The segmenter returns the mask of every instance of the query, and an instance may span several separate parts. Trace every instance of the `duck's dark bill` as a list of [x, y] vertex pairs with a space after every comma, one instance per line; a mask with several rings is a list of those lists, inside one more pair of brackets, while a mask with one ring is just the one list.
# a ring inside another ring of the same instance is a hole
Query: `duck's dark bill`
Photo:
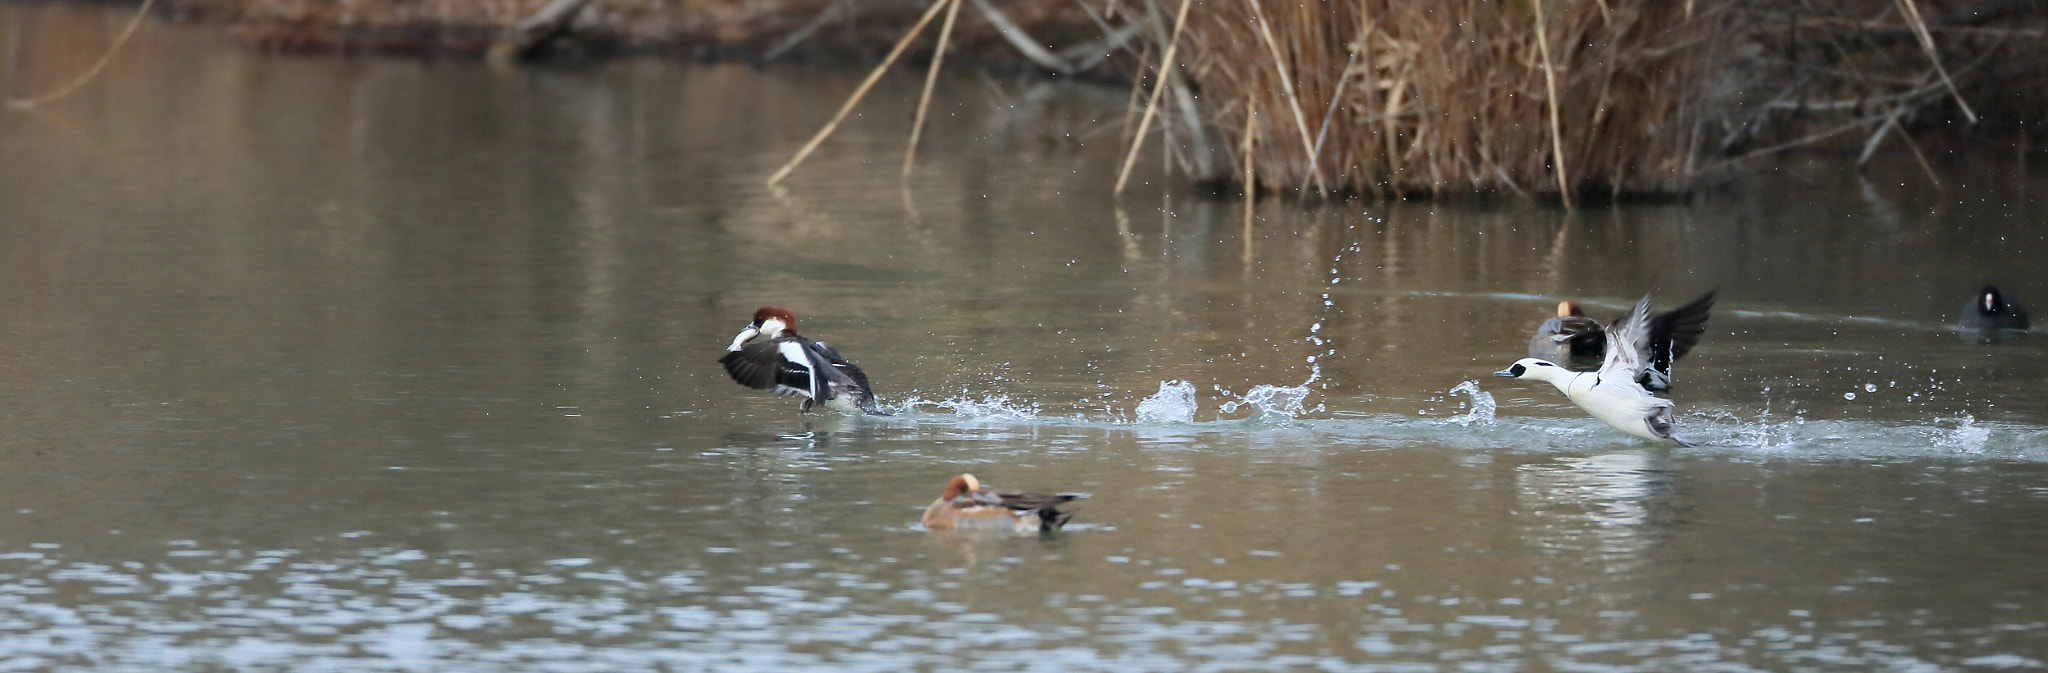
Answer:
[[1495, 372], [1494, 373], [1495, 376], [1503, 377], [1518, 378], [1525, 373], [1525, 367], [1520, 364], [1516, 364], [1507, 369]]

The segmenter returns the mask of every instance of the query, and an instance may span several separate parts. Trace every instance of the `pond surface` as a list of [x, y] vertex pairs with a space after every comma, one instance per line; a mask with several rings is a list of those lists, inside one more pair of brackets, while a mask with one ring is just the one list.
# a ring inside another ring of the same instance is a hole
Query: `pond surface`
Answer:
[[[1949, 325], [1983, 281], [2048, 313], [2048, 187], [2038, 169], [1938, 156], [1939, 191], [1911, 161], [1859, 175], [1834, 161], [1794, 162], [1686, 203], [1561, 210], [1501, 204], [1254, 204], [1191, 198], [1149, 151], [1133, 193], [1113, 200], [1124, 93], [963, 75], [948, 78], [914, 173], [897, 179], [919, 76], [897, 75], [779, 191], [762, 183], [827, 117], [863, 73], [645, 61], [507, 71], [465, 62], [261, 56], [208, 29], [153, 22], [96, 82], [62, 103], [3, 116], [0, 147], [0, 670], [1296, 670], [1932, 670], [2048, 668], [2048, 337], [1983, 344]], [[1677, 368], [1679, 427], [1702, 447], [1652, 446], [1597, 424], [1544, 384], [1496, 378], [1560, 298], [1579, 299], [1603, 319], [1652, 289], [1665, 308], [1718, 287], [1708, 336]], [[798, 413], [796, 401], [740, 389], [713, 362], [755, 307], [781, 304], [873, 377], [889, 419]], [[0, 4], [1, 90], [18, 97], [50, 89], [88, 66], [126, 18], [116, 10]], [[1050, 539], [974, 539], [922, 531], [918, 512], [959, 472], [1007, 487], [1090, 494], [1066, 533]]]

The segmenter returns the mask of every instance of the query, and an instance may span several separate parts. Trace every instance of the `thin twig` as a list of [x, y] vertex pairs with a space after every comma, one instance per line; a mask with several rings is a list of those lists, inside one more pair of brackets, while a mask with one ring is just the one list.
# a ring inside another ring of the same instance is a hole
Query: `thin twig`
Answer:
[[[1134, 68], [1135, 72], [1133, 81], [1130, 88], [1123, 118], [1119, 126], [1119, 142], [1129, 142], [1132, 127], [1132, 118], [1141, 111], [1137, 104], [1141, 93], [1144, 92], [1143, 82], [1145, 73], [1144, 68]], [[1138, 61], [1141, 65], [1149, 61], [1152, 46], [1148, 43], [1140, 54]]]
[[1339, 72], [1338, 83], [1327, 107], [1321, 124], [1310, 152], [1312, 160], [1311, 165], [1312, 171], [1315, 165], [1314, 158], [1319, 156], [1324, 145], [1333, 118], [1347, 86], [1351, 79], [1350, 73], [1362, 49], [1352, 49], [1343, 70]]
[[804, 24], [761, 54], [761, 62], [772, 62], [800, 44], [813, 33], [838, 17], [840, 13], [850, 7], [855, 0], [837, 0]]
[[1024, 30], [986, 0], [973, 0], [988, 22], [998, 29], [999, 34], [1012, 44], [1025, 58], [1048, 70], [1063, 74], [1074, 72], [1073, 67], [1065, 62], [1042, 46]]
[[132, 36], [146, 17], [155, 0], [144, 0], [132, 19], [110, 46], [90, 68], [74, 80], [55, 90], [38, 97], [8, 100], [8, 104], [11, 108], [26, 110], [65, 98], [93, 79], [109, 64], [116, 53]]
[[1123, 48], [1139, 33], [1139, 28], [1133, 24], [1122, 27], [1105, 30], [1104, 37], [1091, 42], [1063, 49], [1059, 54], [1062, 59], [1071, 61], [1076, 72], [1086, 71], [1106, 60], [1118, 49]]
[[1699, 170], [1703, 173], [1709, 173], [1747, 160], [1772, 154], [1807, 145], [1869, 124], [1882, 118], [1885, 115], [1875, 115], [1855, 120], [1792, 140], [1748, 152], [1739, 156], [1727, 158], [1707, 165]]
[[1245, 211], [1245, 220], [1248, 228], [1252, 218], [1256, 184], [1255, 165], [1253, 158], [1256, 128], [1254, 124], [1256, 116], [1255, 97], [1248, 93], [1246, 97], [1245, 123], [1241, 150], [1242, 154], [1242, 174], [1244, 198], [1246, 202]]
[[1912, 139], [1911, 134], [1901, 131], [1900, 135], [1913, 155], [1925, 174], [1937, 191], [1946, 191], [1936, 173], [1916, 142]]
[[1244, 136], [1242, 141], [1244, 206], [1241, 238], [1243, 242], [1241, 262], [1248, 271], [1253, 262], [1252, 235], [1256, 201], [1255, 182], [1255, 165], [1252, 158], [1255, 147], [1255, 97], [1247, 92], [1246, 100]]
[[[1185, 73], [1179, 70], [1169, 71], [1172, 82], [1171, 94], [1173, 101], [1179, 109], [1179, 118], [1187, 127], [1189, 138], [1180, 154], [1183, 159], [1184, 169], [1195, 175], [1207, 177], [1212, 174], [1212, 151], [1203, 123], [1199, 108], [1194, 96], [1194, 87], [1187, 83]], [[1162, 118], [1162, 126], [1170, 126], [1172, 119]], [[1185, 168], [1188, 158], [1193, 161], [1193, 168]]]
[[927, 11], [899, 40], [885, 58], [856, 89], [830, 121], [809, 140], [791, 160], [777, 170], [767, 181], [768, 186], [773, 187], [789, 174], [835, 131], [837, 127], [929, 22], [938, 14], [939, 10], [950, 4], [947, 0], [937, 0]]
[[505, 63], [530, 56], [545, 42], [568, 32], [571, 23], [582, 9], [588, 4], [589, 0], [552, 0], [538, 12], [520, 22], [508, 33], [491, 46], [489, 56], [494, 63]]
[[1939, 54], [1925, 23], [1918, 10], [1914, 0], [1895, 0], [1907, 14], [1908, 22], [1920, 44], [1969, 123], [1975, 124], [1978, 119], [1974, 112], [1956, 88], [1941, 60]]
[[1158, 100], [1168, 78], [1164, 76], [1168, 69], [1173, 67], [1174, 59], [1178, 46], [1179, 38], [1184, 28], [1192, 0], [1182, 0], [1169, 41], [1160, 61], [1161, 76], [1157, 78], [1154, 89], [1149, 97], [1137, 131], [1131, 142], [1130, 148], [1112, 194], [1120, 195], [1126, 185], [1129, 176], [1155, 113]]
[[1286, 63], [1260, 7], [1259, 0], [1246, 0], [1252, 9], [1253, 15], [1261, 36], [1273, 58], [1273, 64], [1281, 83], [1305, 151], [1309, 152], [1309, 170], [1319, 191], [1329, 191], [1319, 172], [1314, 142], [1308, 131], [1305, 116], [1300, 106], [1299, 97], [1287, 69]]
[[1546, 33], [1542, 0], [1533, 0], [1534, 25], [1548, 93], [1549, 122], [1553, 153], [1554, 170], [1563, 203], [1568, 210], [1574, 208], [1573, 199], [1569, 186], [1569, 178], [1562, 151], [1561, 128], [1557, 88]]
[[946, 18], [942, 25], [935, 52], [931, 61], [906, 150], [902, 171], [902, 176], [907, 178], [912, 172], [916, 152], [927, 115], [928, 107], [959, 10], [961, 0], [939, 0], [949, 6]]
[[1889, 132], [1898, 126], [1898, 119], [1900, 115], [1900, 109], [1895, 107], [1886, 117], [1884, 121], [1865, 143], [1863, 149], [1855, 165], [1860, 169], [1866, 165]]

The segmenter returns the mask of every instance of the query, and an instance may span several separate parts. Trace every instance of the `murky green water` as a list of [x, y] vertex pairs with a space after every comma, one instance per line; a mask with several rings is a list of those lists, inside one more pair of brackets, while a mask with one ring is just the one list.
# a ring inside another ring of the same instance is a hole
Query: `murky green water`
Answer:
[[[1199, 201], [1153, 183], [1111, 200], [1122, 94], [955, 77], [907, 188], [895, 178], [917, 77], [898, 77], [779, 193], [761, 186], [855, 84], [856, 74], [643, 62], [505, 72], [469, 63], [258, 56], [199, 29], [157, 24], [77, 98], [0, 122], [0, 669], [515, 670], [1052, 670], [1926, 670], [2048, 667], [2048, 338], [1981, 346], [1947, 325], [1985, 280], [2048, 312], [2048, 181], [2004, 167], [1947, 162], [1940, 193], [1908, 166], [1858, 177], [1829, 163], [1795, 164], [1686, 204], [1559, 212], [1516, 205], [1345, 204], [1322, 208]], [[1722, 293], [1705, 342], [1678, 367], [1680, 423], [1699, 449], [1652, 447], [1586, 419], [1546, 385], [1496, 379], [1558, 298], [1578, 298], [1605, 317], [1652, 288], [1667, 307], [1715, 286]], [[795, 402], [739, 389], [712, 362], [756, 306], [778, 303], [870, 373], [893, 419], [797, 414]], [[1060, 538], [977, 540], [923, 533], [916, 518], [949, 476], [966, 470], [1002, 486], [1092, 494]], [[10, 95], [41, 91], [88, 65], [122, 17], [59, 7], [0, 5]]]

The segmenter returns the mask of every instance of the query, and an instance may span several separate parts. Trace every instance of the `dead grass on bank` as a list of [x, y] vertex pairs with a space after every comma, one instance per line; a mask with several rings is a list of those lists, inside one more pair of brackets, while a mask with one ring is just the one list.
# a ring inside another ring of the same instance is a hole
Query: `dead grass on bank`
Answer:
[[[1136, 80], [1127, 132], [1133, 162], [1147, 142], [1188, 175], [1268, 193], [1348, 194], [1386, 198], [1502, 193], [1563, 198], [1682, 193], [1759, 157], [1814, 146], [1845, 147], [1867, 158], [1884, 146], [1910, 148], [1934, 181], [1935, 171], [1908, 131], [1946, 123], [1970, 128], [1981, 116], [2015, 132], [2019, 147], [2039, 146], [2048, 117], [2048, 1], [1962, 0], [1937, 6], [1926, 0], [1072, 0], [968, 0], [951, 49], [990, 58], [1008, 54], [1050, 73]], [[779, 57], [797, 48], [879, 57], [879, 45], [912, 43], [903, 28], [948, 0], [588, 0], [566, 20], [561, 44]], [[283, 50], [482, 52], [554, 0], [173, 0], [181, 12], [227, 17], [259, 46]], [[904, 58], [933, 58], [935, 40], [919, 38]]]
[[1378, 197], [1441, 196], [1446, 190], [1570, 194], [1580, 190], [1667, 192], [1682, 189], [1692, 178], [1697, 112], [1706, 102], [1698, 86], [1722, 38], [1723, 13], [1660, 0], [1532, 0], [1528, 2], [1360, 0], [1321, 3], [1284, 0], [1225, 0], [1211, 4], [1189, 30], [1185, 68], [1213, 105], [1228, 148], [1248, 148], [1256, 189], [1268, 191], [1354, 192]]
[[1861, 146], [1863, 160], [1894, 139], [1916, 153], [1931, 181], [1936, 173], [1905, 129], [1942, 121], [1976, 124], [1976, 108], [1995, 103], [2005, 124], [2037, 129], [2048, 115], [2048, 42], [2043, 39], [2048, 3], [1983, 0], [1936, 15], [1924, 14], [1917, 0], [1552, 0], [1412, 2], [1397, 0], [1211, 0], [1198, 5], [1176, 65], [1209, 104], [1210, 121], [1247, 191], [1357, 194], [1380, 197], [1502, 192], [1561, 197], [1683, 193], [1708, 178], [1739, 169], [1745, 160], [1805, 146]]

